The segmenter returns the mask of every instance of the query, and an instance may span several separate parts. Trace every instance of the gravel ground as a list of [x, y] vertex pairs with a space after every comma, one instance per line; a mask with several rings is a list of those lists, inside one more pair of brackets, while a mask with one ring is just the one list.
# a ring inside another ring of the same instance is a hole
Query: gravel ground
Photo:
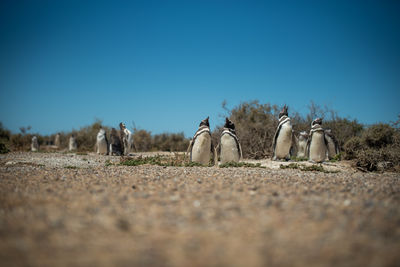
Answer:
[[134, 167], [117, 165], [119, 157], [54, 153], [9, 153], [0, 157], [0, 266], [400, 266], [400, 175], [395, 173], [363, 173], [351, 168], [347, 162], [325, 164], [324, 168], [338, 172], [332, 173], [308, 172], [292, 169], [279, 169], [281, 162], [257, 161], [267, 168], [171, 167], [145, 165]]

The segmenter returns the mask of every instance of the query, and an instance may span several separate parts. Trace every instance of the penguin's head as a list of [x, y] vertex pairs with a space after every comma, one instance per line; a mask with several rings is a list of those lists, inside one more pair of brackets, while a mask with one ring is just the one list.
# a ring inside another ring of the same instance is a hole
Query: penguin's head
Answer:
[[280, 112], [279, 115], [279, 120], [282, 116], [286, 115], [284, 116], [288, 116], [288, 105], [287, 107], [286, 103]]
[[102, 128], [100, 128], [99, 133], [101, 135], [105, 135], [105, 130]]
[[322, 124], [322, 118], [317, 118], [313, 120], [312, 125], [312, 126], [316, 124], [322, 125], [320, 124]]
[[204, 126], [210, 127], [209, 122], [209, 117], [205, 118], [207, 119], [202, 120], [199, 126], [199, 127]]
[[235, 130], [235, 126], [233, 122], [226, 117], [226, 121], [224, 127], [225, 128], [232, 129], [230, 130]]
[[124, 123], [122, 121], [119, 125], [121, 130], [124, 130], [126, 127]]

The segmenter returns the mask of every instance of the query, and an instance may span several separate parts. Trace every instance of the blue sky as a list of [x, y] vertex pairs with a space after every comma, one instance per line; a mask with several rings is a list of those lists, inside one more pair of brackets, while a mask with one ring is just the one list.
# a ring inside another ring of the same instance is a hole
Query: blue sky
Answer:
[[223, 123], [221, 103], [226, 100], [230, 109], [244, 101], [257, 100], [279, 105], [288, 104], [290, 109], [305, 114], [310, 101], [336, 109], [340, 115], [368, 124], [395, 121], [400, 110], [400, 1], [147, 1], [3, 1], [0, 5], [0, 120], [4, 126], [17, 133], [20, 126], [32, 125], [32, 131], [47, 134], [75, 129], [91, 124], [97, 117], [106, 125], [117, 127], [121, 120], [131, 127], [133, 120], [138, 128], [149, 130], [154, 133], [183, 131], [188, 138], [194, 133], [200, 121], [209, 115], [211, 127]]

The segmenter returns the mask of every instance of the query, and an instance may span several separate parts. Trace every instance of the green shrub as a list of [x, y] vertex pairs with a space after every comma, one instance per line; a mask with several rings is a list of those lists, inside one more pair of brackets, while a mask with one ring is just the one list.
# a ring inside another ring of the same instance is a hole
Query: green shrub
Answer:
[[4, 143], [0, 143], [0, 154], [5, 154], [9, 152], [9, 150]]
[[362, 135], [362, 137], [364, 144], [370, 148], [377, 148], [377, 149], [393, 144], [395, 132], [395, 129], [390, 126], [387, 124], [376, 124], [366, 129]]
[[348, 160], [350, 160], [356, 158], [357, 154], [357, 152], [363, 149], [364, 147], [363, 142], [361, 138], [357, 136], [353, 137], [346, 142], [343, 147], [344, 153], [344, 158]]

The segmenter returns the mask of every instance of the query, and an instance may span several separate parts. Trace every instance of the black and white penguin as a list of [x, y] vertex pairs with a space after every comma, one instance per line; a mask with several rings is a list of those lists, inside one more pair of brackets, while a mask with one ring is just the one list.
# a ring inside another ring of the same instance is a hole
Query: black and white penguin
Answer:
[[325, 134], [324, 130], [321, 125], [322, 125], [322, 118], [316, 118], [312, 123], [310, 132], [307, 144], [307, 154], [309, 161], [319, 163], [324, 162], [326, 158], [327, 150], [327, 143], [325, 138]]
[[298, 142], [297, 148], [298, 147], [297, 153], [297, 157], [301, 158], [305, 158], [306, 156], [306, 150], [308, 137], [308, 133], [305, 131], [303, 131], [299, 133]]
[[101, 127], [97, 135], [96, 146], [97, 150], [97, 154], [107, 155], [108, 153], [108, 141], [107, 139], [105, 130], [102, 128]]
[[273, 160], [279, 160], [283, 159], [288, 160], [290, 159], [290, 151], [292, 146], [293, 134], [291, 122], [288, 116], [288, 108], [285, 104], [279, 115], [279, 123], [273, 139]]
[[72, 134], [69, 139], [69, 151], [72, 151], [77, 150], [77, 144], [76, 139], [74, 135], [75, 134]]
[[190, 142], [187, 152], [190, 153], [190, 161], [199, 163], [203, 165], [208, 165], [212, 154], [214, 155], [214, 164], [217, 161], [215, 148], [212, 143], [209, 121], [209, 116], [207, 118], [201, 121], [200, 125], [193, 138]]
[[242, 157], [242, 150], [238, 139], [236, 135], [234, 123], [227, 118], [222, 132], [220, 138], [220, 158], [221, 164], [223, 164], [229, 162], [239, 162], [239, 161]]
[[325, 137], [327, 144], [327, 149], [328, 159], [332, 159], [333, 158], [338, 154], [340, 153], [338, 141], [337, 140], [330, 129], [325, 129]]
[[55, 137], [55, 139], [54, 144], [56, 148], [60, 148], [61, 141], [60, 140], [60, 133], [57, 133]]
[[124, 155], [128, 155], [134, 151], [134, 148], [133, 135], [130, 130], [127, 129], [125, 124], [121, 122], [119, 125], [120, 127], [120, 136], [122, 141], [123, 147], [123, 153]]
[[33, 136], [32, 138], [31, 147], [31, 151], [33, 152], [37, 152], [39, 149], [39, 145], [38, 140], [36, 136]]
[[114, 155], [118, 156], [122, 155], [122, 146], [120, 138], [118, 133], [116, 129], [114, 128], [112, 128], [110, 135], [109, 154], [110, 155]]

